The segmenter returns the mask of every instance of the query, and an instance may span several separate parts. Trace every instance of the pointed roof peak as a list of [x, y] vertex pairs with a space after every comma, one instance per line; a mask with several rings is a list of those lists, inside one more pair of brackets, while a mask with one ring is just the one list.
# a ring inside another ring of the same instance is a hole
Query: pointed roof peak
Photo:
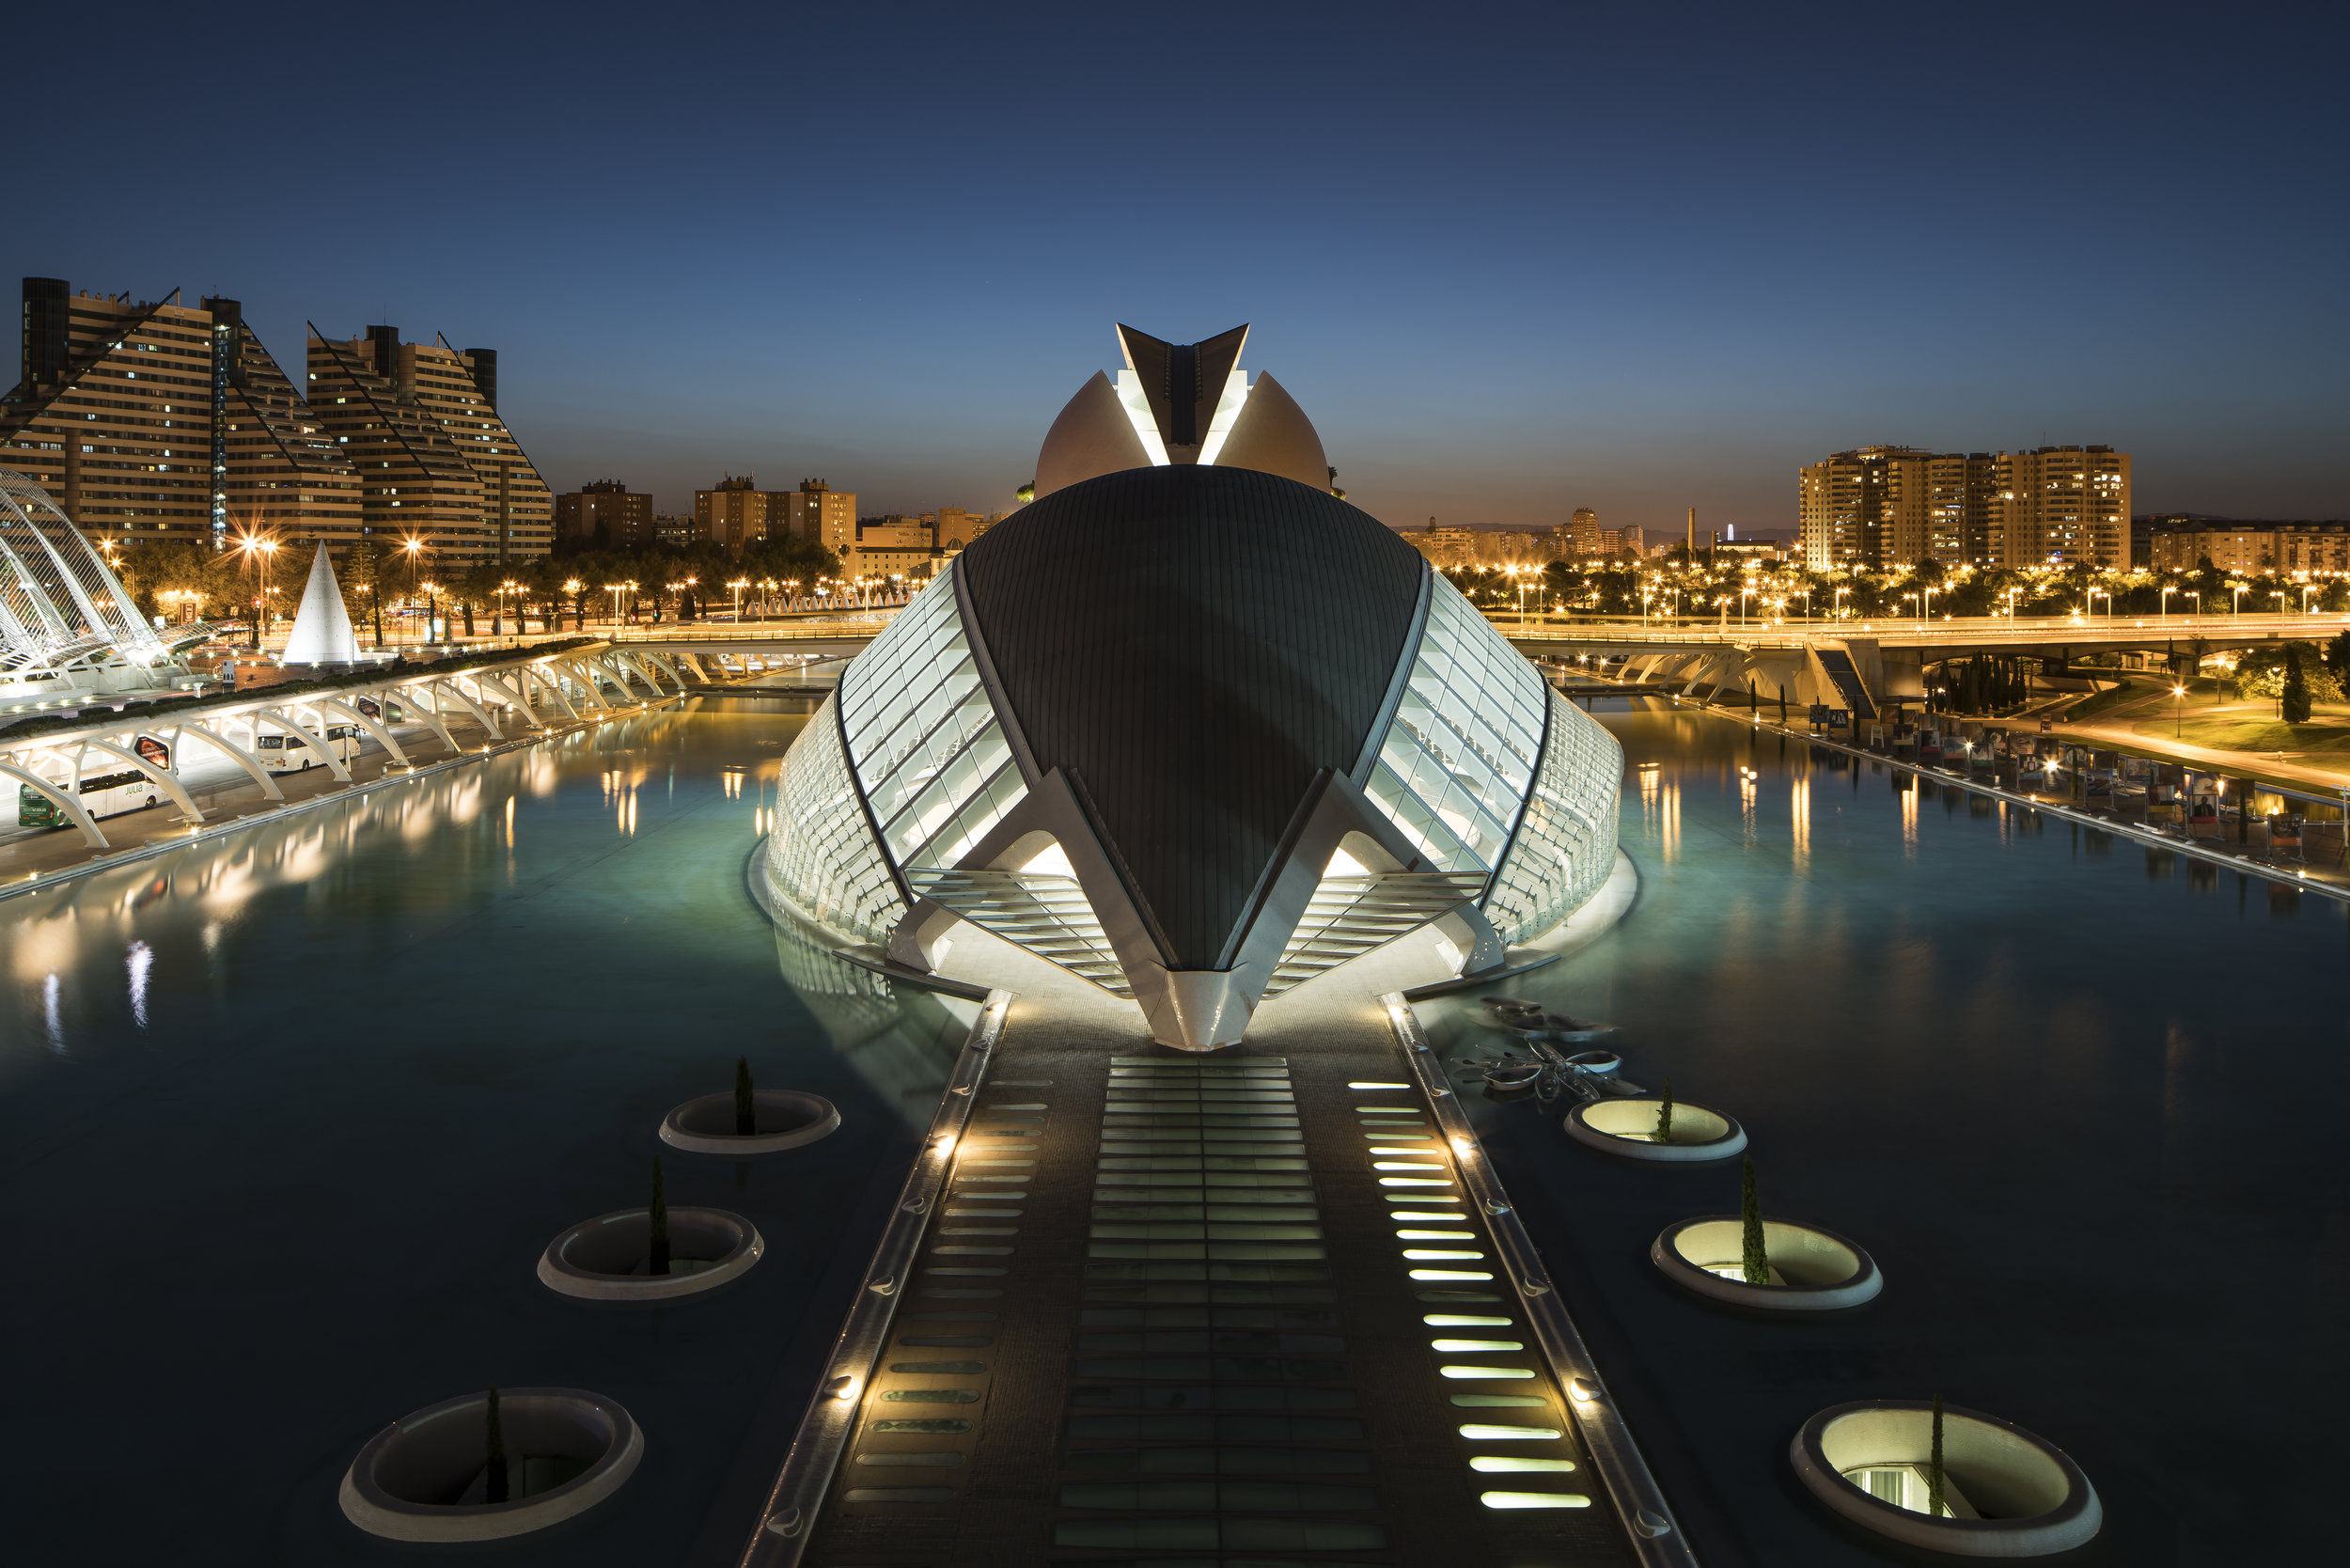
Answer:
[[292, 629], [282, 655], [283, 663], [314, 665], [352, 664], [359, 661], [358, 646], [324, 542], [319, 543]]
[[1119, 322], [1116, 328], [1126, 361], [1147, 401], [1163, 444], [1178, 462], [1195, 461], [1218, 411], [1231, 373], [1238, 362], [1249, 329], [1247, 323], [1195, 344], [1173, 345]]

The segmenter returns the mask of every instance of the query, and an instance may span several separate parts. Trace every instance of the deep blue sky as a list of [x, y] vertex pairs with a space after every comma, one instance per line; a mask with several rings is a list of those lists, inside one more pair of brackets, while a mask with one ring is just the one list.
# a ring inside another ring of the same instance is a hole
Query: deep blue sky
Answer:
[[1545, 524], [1590, 504], [1609, 523], [1793, 525], [1795, 467], [1835, 448], [1885, 440], [1956, 449], [2104, 441], [2135, 453], [2138, 510], [2350, 516], [2343, 7], [1541, 7], [511, 6], [472, 5], [50, 8], [8, 31], [23, 76], [5, 268], [148, 299], [174, 286], [239, 296], [282, 363], [297, 368], [305, 319], [339, 337], [378, 321], [502, 351], [502, 409], [557, 489], [613, 474], [677, 510], [727, 468], [780, 487], [822, 474], [870, 511], [1007, 504], [1059, 404], [1115, 353], [1114, 319], [1180, 341], [1253, 321], [1247, 366], [1275, 371], [1313, 416], [1354, 499], [1386, 520]]

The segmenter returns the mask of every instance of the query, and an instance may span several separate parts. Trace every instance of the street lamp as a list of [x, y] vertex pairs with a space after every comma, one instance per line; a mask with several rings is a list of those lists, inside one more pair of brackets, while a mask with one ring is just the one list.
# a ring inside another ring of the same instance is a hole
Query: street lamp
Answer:
[[441, 586], [429, 578], [420, 585], [426, 596], [428, 614], [426, 635], [428, 641], [437, 641], [437, 609], [436, 597]]
[[577, 578], [569, 578], [563, 585], [563, 592], [572, 597], [575, 629], [582, 629], [581, 624], [584, 620], [584, 611], [581, 604], [580, 597], [584, 590], [585, 584]]
[[2232, 590], [2234, 596], [2232, 605], [2232, 615], [2240, 616], [2241, 612], [2241, 598], [2245, 592], [2248, 591], [2248, 585], [2238, 584], [2232, 586]]
[[2173, 690], [2174, 701], [2174, 739], [2183, 736], [2183, 700], [2186, 694], [2186, 687], [2182, 684], [2174, 684]]
[[270, 571], [279, 544], [275, 539], [248, 531], [239, 539], [236, 548], [250, 567], [258, 557], [261, 586], [255, 599], [255, 619], [250, 646], [257, 651], [262, 646], [262, 626], [266, 618]]
[[1837, 588], [1833, 592], [1831, 619], [1841, 619], [1842, 613], [1841, 600], [1851, 591], [1850, 586]]
[[2172, 586], [2165, 585], [2161, 590], [2160, 622], [2167, 625], [2167, 604], [2169, 597], [2179, 591]]

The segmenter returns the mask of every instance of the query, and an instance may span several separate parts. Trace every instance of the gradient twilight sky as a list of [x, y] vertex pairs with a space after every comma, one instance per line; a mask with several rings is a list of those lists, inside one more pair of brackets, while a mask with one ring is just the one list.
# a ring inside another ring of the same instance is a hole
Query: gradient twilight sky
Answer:
[[610, 5], [269, 6], [48, 8], [7, 24], [18, 90], [5, 275], [58, 275], [92, 291], [233, 295], [283, 365], [299, 370], [305, 319], [341, 337], [377, 322], [501, 351], [501, 411], [557, 490], [613, 475], [677, 511], [728, 469], [780, 489], [820, 474], [875, 511], [1008, 506], [1053, 415], [1092, 371], [1117, 365], [1113, 321], [1182, 342], [1252, 321], [1246, 368], [1275, 372], [1314, 418], [1353, 500], [1386, 521], [1548, 525], [1589, 504], [1609, 524], [1793, 525], [1795, 468], [1836, 448], [1884, 441], [1958, 450], [2106, 442], [2134, 453], [2138, 510], [2350, 517], [2347, 8], [2336, 5], [1852, 7]]

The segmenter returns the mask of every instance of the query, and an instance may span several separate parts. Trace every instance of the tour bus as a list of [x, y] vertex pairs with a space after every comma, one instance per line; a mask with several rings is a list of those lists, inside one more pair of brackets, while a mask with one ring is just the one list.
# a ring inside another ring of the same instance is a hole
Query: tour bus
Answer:
[[[160, 790], [150, 778], [136, 770], [83, 777], [79, 784], [79, 803], [89, 817], [96, 819], [140, 809], [158, 804], [162, 797]], [[29, 786], [20, 786], [20, 826], [55, 827], [69, 825], [70, 819], [51, 798]]]
[[[274, 773], [301, 771], [321, 764], [319, 751], [297, 736], [284, 733], [262, 733], [256, 737], [256, 748], [265, 770]], [[361, 751], [361, 729], [355, 725], [338, 725], [326, 728], [321, 737], [337, 760], [347, 763]]]

